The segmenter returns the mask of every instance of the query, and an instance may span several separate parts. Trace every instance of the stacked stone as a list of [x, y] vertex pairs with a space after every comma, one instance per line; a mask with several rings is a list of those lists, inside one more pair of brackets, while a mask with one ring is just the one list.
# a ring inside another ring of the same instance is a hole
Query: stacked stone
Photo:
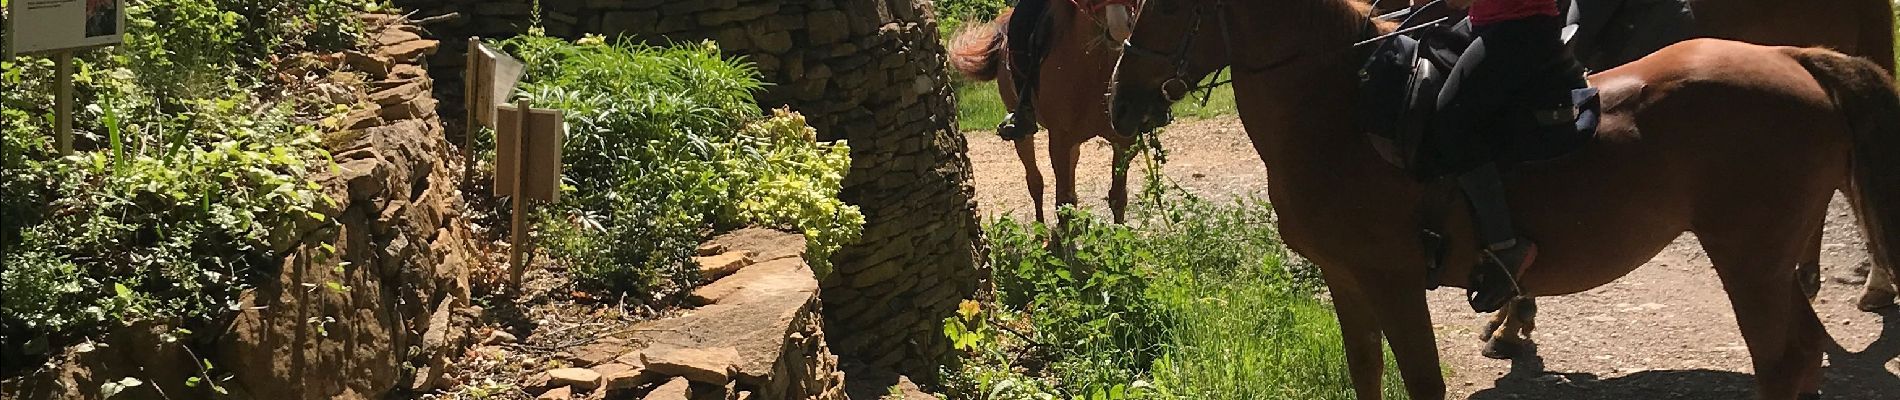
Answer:
[[445, 141], [424, 60], [437, 49], [437, 41], [421, 38], [422, 30], [393, 15], [364, 16], [375, 44], [370, 51], [342, 54], [347, 69], [364, 74], [370, 83], [364, 92], [342, 98], [368, 100], [337, 124], [342, 130], [323, 137], [338, 166], [319, 179], [335, 207], [320, 210], [327, 218], [277, 228], [278, 254], [289, 254], [277, 276], [240, 295], [240, 312], [220, 342], [215, 364], [235, 374], [234, 382], [253, 397], [283, 399], [383, 398], [397, 390], [429, 391], [439, 383], [447, 358], [464, 345], [466, 324], [457, 324], [452, 315], [469, 300], [469, 263], [477, 260], [472, 231], [460, 219], [456, 150]]
[[692, 293], [691, 300], [700, 307], [676, 317], [642, 323], [628, 330], [567, 351], [562, 357], [576, 367], [547, 370], [520, 385], [545, 400], [566, 400], [577, 395], [598, 398], [637, 398], [646, 400], [727, 399], [844, 400], [844, 377], [837, 359], [827, 348], [818, 295], [818, 283], [803, 257], [805, 242], [802, 235], [763, 229], [747, 229], [723, 235], [701, 248], [700, 266], [708, 283]]
[[[977, 226], [965, 141], [955, 129], [956, 112], [943, 48], [927, 0], [541, 0], [541, 23], [548, 35], [573, 39], [590, 33], [653, 44], [717, 41], [728, 54], [754, 61], [769, 86], [757, 97], [764, 108], [789, 106], [803, 113], [824, 139], [848, 139], [854, 161], [841, 198], [861, 207], [867, 218], [863, 240], [835, 255], [836, 272], [822, 281], [827, 324], [834, 328], [832, 344], [837, 353], [928, 380], [948, 347], [941, 335], [940, 321], [953, 313], [956, 303], [976, 289]], [[424, 17], [458, 12], [463, 18], [428, 27], [444, 41], [444, 51], [432, 59], [445, 109], [458, 109], [465, 37], [505, 37], [527, 31], [534, 10], [530, 0], [399, 0], [395, 3]]]

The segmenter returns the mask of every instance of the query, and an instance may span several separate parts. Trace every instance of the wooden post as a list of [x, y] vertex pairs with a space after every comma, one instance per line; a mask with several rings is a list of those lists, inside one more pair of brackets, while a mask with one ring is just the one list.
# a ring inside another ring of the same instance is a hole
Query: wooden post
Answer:
[[62, 156], [69, 156], [73, 154], [73, 84], [73, 55], [71, 51], [60, 51], [55, 55], [56, 65], [56, 100], [55, 141], [56, 147]]
[[477, 86], [477, 82], [480, 67], [478, 58], [479, 42], [478, 37], [470, 36], [468, 40], [468, 46], [466, 52], [466, 65], [464, 75], [465, 108], [467, 112], [467, 117], [465, 121], [465, 135], [462, 145], [462, 153], [465, 163], [463, 179], [472, 179], [475, 162], [473, 151], [474, 138], [480, 130], [481, 124], [479, 120]]
[[528, 179], [527, 148], [531, 117], [531, 105], [529, 99], [523, 98], [517, 102], [518, 112], [517, 124], [519, 128], [512, 140], [514, 167], [510, 196], [513, 207], [511, 218], [511, 244], [509, 257], [513, 282], [516, 289], [521, 289], [525, 267], [522, 262], [522, 252], [526, 251], [527, 242], [526, 237], [527, 229], [526, 216], [531, 210], [532, 196], [527, 196], [525, 183]]

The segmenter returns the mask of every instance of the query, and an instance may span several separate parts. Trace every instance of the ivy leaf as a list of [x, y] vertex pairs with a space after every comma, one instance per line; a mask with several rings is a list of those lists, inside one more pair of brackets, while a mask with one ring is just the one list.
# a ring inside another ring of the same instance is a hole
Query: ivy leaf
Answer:
[[134, 294], [129, 288], [122, 283], [114, 283], [114, 289], [118, 297], [125, 300], [129, 300], [133, 299]]
[[106, 398], [111, 398], [119, 394], [128, 388], [140, 386], [144, 383], [140, 380], [132, 377], [125, 377], [118, 381], [110, 381], [101, 385], [101, 395]]

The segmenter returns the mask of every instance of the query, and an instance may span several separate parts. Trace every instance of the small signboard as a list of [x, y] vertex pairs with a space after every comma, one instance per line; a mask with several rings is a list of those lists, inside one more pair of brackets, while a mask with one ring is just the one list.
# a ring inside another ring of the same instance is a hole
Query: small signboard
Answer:
[[6, 55], [10, 59], [13, 55], [57, 52], [111, 45], [121, 43], [125, 26], [125, 0], [8, 0], [8, 17]]
[[519, 61], [499, 50], [491, 48], [477, 41], [471, 41], [473, 46], [471, 63], [469, 72], [473, 74], [474, 117], [481, 125], [496, 128], [496, 110], [499, 105], [508, 101], [524, 72], [524, 65]]
[[[495, 177], [495, 196], [512, 196], [516, 179], [526, 179], [520, 184], [527, 198], [550, 202], [558, 200], [562, 165], [561, 151], [566, 130], [561, 110], [533, 108], [526, 126], [527, 133], [523, 136], [519, 108], [513, 105], [496, 106], [497, 142]], [[518, 158], [526, 160], [525, 164], [518, 164]], [[516, 149], [517, 143], [521, 143], [521, 151]]]

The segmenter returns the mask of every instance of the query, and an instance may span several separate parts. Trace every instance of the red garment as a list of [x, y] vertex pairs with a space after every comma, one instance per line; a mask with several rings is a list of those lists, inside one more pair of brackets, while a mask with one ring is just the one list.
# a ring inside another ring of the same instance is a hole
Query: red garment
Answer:
[[1559, 9], [1555, 0], [1477, 0], [1469, 9], [1468, 14], [1474, 27], [1488, 25], [1493, 23], [1540, 15], [1555, 16], [1559, 15]]

